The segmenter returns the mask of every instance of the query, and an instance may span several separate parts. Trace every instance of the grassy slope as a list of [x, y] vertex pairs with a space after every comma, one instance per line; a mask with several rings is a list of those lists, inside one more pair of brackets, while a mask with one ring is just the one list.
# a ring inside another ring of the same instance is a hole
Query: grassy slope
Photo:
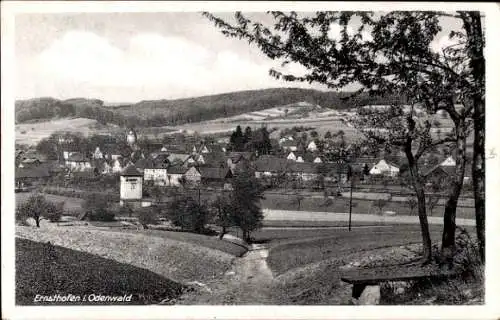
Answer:
[[[144, 304], [157, 303], [167, 298], [174, 298], [181, 293], [183, 286], [148, 270], [121, 263], [94, 255], [57, 246], [16, 238], [16, 304], [23, 305], [56, 304], [51, 302], [37, 303], [33, 301], [36, 294], [45, 295], [51, 295], [58, 294], [65, 295], [69, 293], [82, 296], [91, 294], [114, 295], [119, 296], [132, 294], [132, 302], [116, 302], [116, 304]], [[87, 301], [74, 304], [95, 304]]]
[[224, 274], [231, 265], [234, 256], [220, 251], [170, 239], [137, 234], [113, 232], [74, 227], [52, 227], [48, 226], [44, 228], [18, 227], [16, 229], [16, 236], [35, 241], [44, 242], [49, 241], [54, 244], [112, 259], [118, 262], [132, 265], [141, 268], [147, 269], [160, 275], [178, 282], [203, 281], [216, 278]]
[[[305, 266], [309, 264], [355, 252], [390, 246], [397, 246], [409, 243], [418, 243], [421, 239], [420, 229], [418, 225], [399, 225], [392, 228], [354, 229], [350, 232], [345, 230], [265, 230], [255, 236], [259, 239], [270, 238], [274, 239], [281, 238], [281, 240], [272, 245], [268, 259], [268, 264], [275, 274], [282, 274], [292, 269]], [[434, 241], [439, 240], [441, 228], [438, 226], [431, 226], [432, 236]]]
[[138, 231], [132, 230], [126, 230], [125, 232], [135, 233], [167, 239], [170, 239], [185, 242], [220, 251], [238, 257], [242, 256], [246, 251], [247, 253], [247, 248], [224, 240], [220, 240], [216, 237], [211, 237], [204, 235], [185, 232], [181, 232], [158, 230], [142, 230]]

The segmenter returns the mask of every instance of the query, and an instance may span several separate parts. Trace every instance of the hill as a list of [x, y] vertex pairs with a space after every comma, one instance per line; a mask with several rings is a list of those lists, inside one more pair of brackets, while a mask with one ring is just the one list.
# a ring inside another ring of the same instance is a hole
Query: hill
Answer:
[[312, 104], [334, 109], [347, 109], [359, 104], [386, 104], [396, 101], [401, 101], [401, 97], [388, 97], [380, 98], [361, 95], [355, 99], [346, 99], [352, 93], [293, 88], [269, 89], [242, 91], [184, 99], [143, 101], [131, 104], [106, 105], [102, 100], [77, 98], [77, 99], [60, 100], [52, 98], [41, 98], [16, 101], [16, 123], [55, 119], [65, 117], [76, 117], [93, 119], [103, 124], [112, 123], [121, 126], [133, 126], [152, 127], [174, 125], [204, 121], [224, 117], [230, 117], [245, 113], [258, 111], [299, 102], [307, 102]]

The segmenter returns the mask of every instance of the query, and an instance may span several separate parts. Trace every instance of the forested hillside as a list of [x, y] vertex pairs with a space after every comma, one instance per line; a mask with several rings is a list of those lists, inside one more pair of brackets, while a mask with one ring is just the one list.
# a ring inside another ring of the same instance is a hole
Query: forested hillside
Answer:
[[288, 88], [243, 91], [185, 99], [142, 101], [138, 103], [113, 106], [106, 106], [102, 100], [79, 99], [59, 100], [51, 98], [41, 98], [16, 101], [16, 122], [20, 123], [35, 120], [46, 120], [67, 117], [78, 117], [94, 119], [102, 123], [112, 123], [121, 126], [155, 126], [176, 125], [233, 116], [240, 114], [303, 101], [334, 109], [344, 109], [366, 104], [387, 104], [393, 102], [401, 101], [401, 97], [370, 97], [366, 95], [359, 96], [355, 99], [346, 99], [352, 93], [326, 92], [308, 89]]

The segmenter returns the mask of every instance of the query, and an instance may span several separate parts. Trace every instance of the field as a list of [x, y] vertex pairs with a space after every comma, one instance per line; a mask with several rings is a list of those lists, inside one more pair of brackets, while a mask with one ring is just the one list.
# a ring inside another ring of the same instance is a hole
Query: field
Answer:
[[139, 268], [143, 268], [176, 282], [183, 283], [194, 281], [204, 281], [216, 278], [222, 275], [231, 265], [234, 255], [189, 243], [166, 238], [137, 233], [123, 232], [111, 232], [88, 227], [59, 227], [48, 224], [39, 228], [16, 226], [16, 233], [17, 237], [39, 242], [45, 242], [49, 241], [53, 244], [71, 249], [101, 256], [101, 257], [114, 260], [119, 263], [126, 264]]
[[[184, 286], [145, 269], [104, 258], [96, 255], [39, 242], [16, 238], [16, 305], [37, 305], [58, 304], [54, 302], [33, 302], [36, 294], [49, 296], [56, 294], [66, 295], [69, 293], [80, 296], [81, 301], [75, 301], [74, 304], [106, 304], [93, 302], [83, 301], [85, 295], [97, 294], [117, 296], [132, 295], [130, 302], [116, 302], [112, 304], [132, 304], [136, 305], [158, 303], [165, 299], [172, 299], [178, 296], [182, 291]], [[66, 305], [69, 303], [58, 303]]]
[[215, 237], [211, 237], [204, 235], [197, 234], [185, 232], [181, 232], [158, 230], [142, 230], [138, 231], [130, 230], [125, 230], [122, 232], [127, 232], [146, 235], [151, 236], [174, 240], [189, 243], [203, 247], [211, 249], [218, 250], [233, 256], [239, 257], [243, 255], [247, 251], [246, 247], [234, 244], [230, 242], [224, 240], [220, 240]]
[[[350, 232], [345, 230], [293, 230], [289, 231], [277, 230], [263, 230], [255, 235], [256, 239], [281, 239], [276, 243], [271, 242], [271, 247], [268, 259], [268, 264], [275, 274], [282, 274], [292, 269], [305, 266], [309, 264], [325, 260], [336, 257], [347, 256], [353, 253], [385, 247], [405, 245], [411, 243], [418, 243], [422, 240], [419, 225], [396, 225], [398, 226], [383, 227], [383, 226], [365, 229], [354, 229]], [[431, 226], [433, 241], [439, 240], [441, 228], [437, 226]]]
[[[287, 195], [267, 193], [262, 203], [263, 208], [282, 210], [292, 210], [316, 212], [333, 212], [344, 213], [349, 212], [349, 197], [339, 197], [332, 199], [325, 199], [322, 197], [311, 197], [305, 196], [300, 202], [300, 208], [297, 200], [297, 196], [293, 195]], [[377, 214], [381, 212], [374, 204], [373, 200], [353, 199], [352, 213]], [[394, 201], [390, 201], [382, 208], [382, 212], [388, 211], [392, 211], [399, 215], [417, 215], [416, 207], [412, 213], [406, 202]], [[474, 219], [474, 208], [469, 206], [459, 206], [457, 209], [457, 217], [462, 218]], [[429, 211], [428, 216], [442, 216], [444, 210], [443, 201], [432, 210], [432, 215]]]
[[105, 125], [99, 124], [96, 120], [84, 118], [64, 118], [60, 119], [56, 119], [49, 121], [44, 121], [29, 123], [15, 124], [15, 133], [16, 143], [32, 145], [37, 143], [41, 140], [50, 136], [52, 133], [60, 131], [67, 131], [75, 133], [81, 133], [86, 136], [90, 134], [105, 133], [115, 132], [120, 129], [116, 126], [112, 125]]
[[[43, 193], [42, 195], [49, 201], [54, 202], [64, 202], [64, 210], [66, 214], [70, 213], [72, 214], [81, 212], [84, 200], [82, 199], [72, 197], [68, 197]], [[33, 193], [29, 192], [24, 193], [16, 193], [15, 196], [17, 206], [26, 201]]]

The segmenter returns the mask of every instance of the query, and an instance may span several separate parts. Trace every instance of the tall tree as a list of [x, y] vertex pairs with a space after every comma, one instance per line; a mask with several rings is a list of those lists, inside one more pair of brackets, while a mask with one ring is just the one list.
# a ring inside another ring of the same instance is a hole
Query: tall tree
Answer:
[[235, 131], [231, 134], [230, 139], [230, 148], [234, 151], [243, 151], [244, 147], [244, 138], [242, 130], [240, 125], [238, 125]]
[[251, 232], [261, 227], [263, 218], [263, 213], [260, 206], [260, 201], [264, 198], [263, 194], [264, 188], [250, 171], [241, 171], [234, 177], [233, 181], [232, 202], [234, 207], [232, 221], [242, 230], [244, 240], [249, 242]]
[[[281, 66], [291, 63], [301, 64], [307, 70], [300, 75], [290, 73], [285, 70], [270, 69], [270, 75], [286, 81], [313, 82], [320, 83], [331, 89], [340, 89], [352, 83], [360, 84], [360, 90], [376, 95], [396, 95], [408, 97], [414, 102], [420, 102], [430, 114], [442, 110], [448, 113], [455, 126], [457, 164], [454, 178], [445, 207], [442, 248], [444, 252], [454, 252], [455, 242], [455, 221], [457, 200], [462, 188], [465, 159], [465, 146], [468, 120], [474, 110], [475, 132], [474, 179], [478, 236], [484, 247], [484, 191], [484, 156], [484, 59], [482, 54], [483, 42], [480, 13], [476, 12], [466, 12], [450, 13], [422, 11], [398, 11], [383, 13], [363, 12], [318, 12], [300, 15], [295, 12], [268, 12], [274, 22], [268, 25], [249, 19], [240, 12], [236, 12], [232, 22], [227, 22], [209, 13], [204, 13], [226, 36], [240, 38], [256, 45], [268, 57], [279, 61]], [[435, 44], [444, 18], [459, 19], [462, 23], [462, 29], [450, 32], [450, 39], [457, 40], [455, 44], [442, 48], [436, 48]], [[464, 107], [457, 107], [457, 102]]]

